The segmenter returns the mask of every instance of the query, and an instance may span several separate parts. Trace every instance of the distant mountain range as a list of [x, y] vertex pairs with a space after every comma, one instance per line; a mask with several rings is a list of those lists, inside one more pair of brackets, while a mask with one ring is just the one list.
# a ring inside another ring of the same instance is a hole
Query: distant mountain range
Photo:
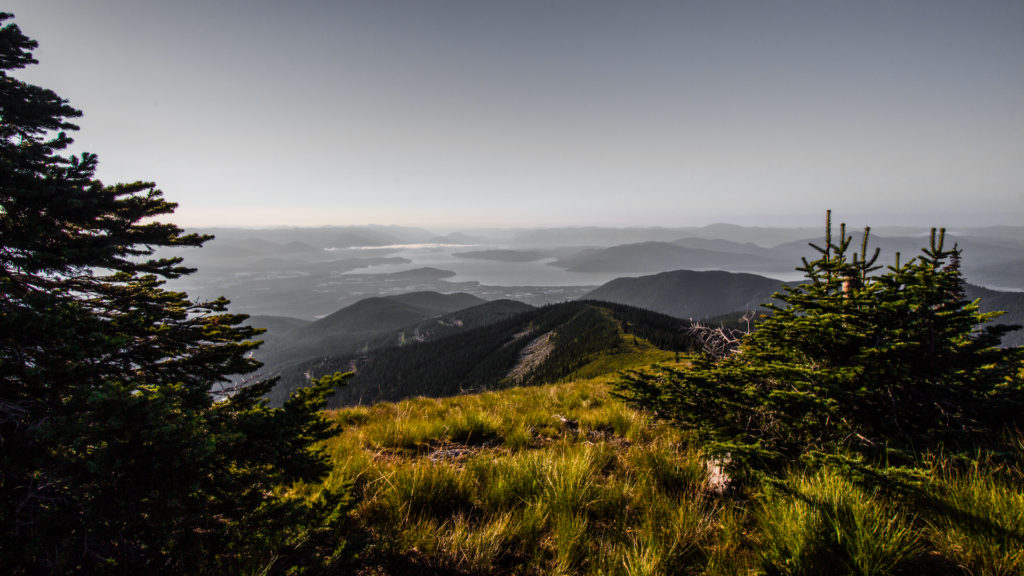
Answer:
[[[440, 233], [420, 228], [392, 226], [347, 226], [308, 228], [240, 229], [225, 228], [193, 230], [217, 235], [202, 248], [161, 248], [156, 257], [184, 257], [184, 264], [198, 269], [197, 273], [167, 282], [168, 288], [188, 292], [192, 298], [204, 299], [225, 296], [232, 301], [232, 311], [314, 320], [367, 297], [419, 291], [465, 292], [487, 300], [505, 298], [540, 305], [578, 298], [614, 277], [653, 274], [680, 269], [746, 272], [787, 280], [800, 277], [795, 270], [802, 257], [814, 257], [808, 242], [820, 242], [820, 229], [751, 227], [718, 224], [701, 227], [657, 228], [555, 228], [531, 230], [471, 230]], [[946, 246], [958, 245], [963, 251], [964, 273], [971, 283], [997, 289], [1024, 289], [1024, 227], [989, 227], [950, 231]], [[904, 260], [919, 254], [927, 242], [927, 229], [907, 227], [879, 227], [872, 234], [871, 246], [881, 247], [880, 265], [892, 264], [898, 250]], [[854, 248], [859, 248], [860, 233], [852, 231]]]
[[747, 273], [736, 273], [721, 271], [702, 271], [678, 270], [649, 276], [616, 279], [587, 294], [586, 299], [619, 303], [662, 313], [679, 318], [699, 320], [732, 312], [756, 309], [769, 300], [773, 293], [780, 290], [783, 284], [778, 280]]
[[[779, 269], [783, 264], [780, 260], [755, 247], [757, 253], [734, 251], [722, 251], [682, 246], [676, 243], [658, 242], [644, 242], [599, 249], [584, 250], [572, 256], [555, 261], [551, 264], [575, 272], [649, 273], [677, 269], [701, 269], [705, 268], [724, 269]], [[708, 244], [721, 245], [725, 241], [707, 241]]]
[[[738, 317], [746, 310], [753, 310], [770, 301], [773, 294], [780, 291], [785, 284], [777, 280], [752, 274], [717, 271], [694, 271], [681, 270], [640, 277], [616, 279], [587, 294], [585, 298], [619, 303], [646, 309], [681, 318], [700, 320], [729, 314]], [[1024, 292], [999, 291], [968, 284], [965, 291], [968, 300], [980, 299], [981, 311], [1002, 311], [1006, 313], [995, 321], [1001, 324], [1024, 325]], [[1004, 335], [1003, 344], [1007, 346], [1024, 345], [1024, 329]]]
[[777, 228], [747, 227], [724, 224], [714, 224], [709, 226], [699, 227], [642, 227], [620, 228], [591, 227], [550, 228], [515, 231], [507, 240], [508, 244], [522, 247], [591, 246], [605, 247], [624, 244], [652, 241], [661, 242], [670, 242], [681, 237], [696, 237], [712, 239], [727, 239], [738, 242], [752, 242], [768, 246], [791, 240], [814, 236], [821, 231], [816, 228]]
[[[560, 257], [551, 264], [573, 272], [631, 274], [636, 273], [654, 273], [679, 269], [698, 270], [721, 270], [762, 273], [785, 277], [791, 276], [803, 257], [813, 258], [815, 254], [809, 243], [819, 243], [820, 239], [806, 238], [784, 242], [771, 247], [722, 239], [687, 237], [668, 241], [650, 241], [617, 245], [609, 247], [583, 249]], [[973, 282], [1003, 287], [1024, 287], [1024, 260], [1019, 256], [1024, 250], [1024, 242], [972, 236], [955, 236], [951, 234], [946, 237], [945, 248], [959, 247], [963, 254], [964, 275]], [[872, 234], [869, 239], [869, 257], [879, 248], [879, 265], [892, 265], [898, 252], [903, 262], [920, 255], [929, 242], [926, 237], [883, 237]], [[862, 232], [852, 233], [851, 251], [861, 249]]]

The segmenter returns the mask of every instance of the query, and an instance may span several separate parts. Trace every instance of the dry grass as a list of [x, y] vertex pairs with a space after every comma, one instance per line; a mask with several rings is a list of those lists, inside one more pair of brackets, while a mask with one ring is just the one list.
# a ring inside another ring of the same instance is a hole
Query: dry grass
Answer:
[[751, 493], [719, 495], [709, 488], [705, 458], [678, 430], [627, 407], [608, 395], [611, 376], [549, 386], [521, 388], [443, 399], [419, 399], [332, 411], [343, 432], [325, 445], [335, 465], [325, 482], [331, 488], [352, 484], [360, 503], [351, 520], [369, 536], [357, 560], [380, 566], [374, 574], [413, 574], [424, 569], [456, 574], [582, 574], [631, 575], [684, 574], [886, 574], [923, 572], [939, 564], [947, 574], [1021, 575], [1024, 565], [1020, 527], [1024, 525], [1024, 481], [1018, 468], [959, 467], [938, 463], [930, 470], [929, 506], [863, 490], [832, 470], [795, 471], [776, 488]]

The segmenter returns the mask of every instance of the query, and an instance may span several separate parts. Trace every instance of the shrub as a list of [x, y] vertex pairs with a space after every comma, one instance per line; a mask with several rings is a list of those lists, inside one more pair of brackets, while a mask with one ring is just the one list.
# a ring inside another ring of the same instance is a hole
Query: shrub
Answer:
[[988, 324], [997, 314], [980, 312], [977, 303], [964, 300], [958, 248], [944, 248], [944, 232], [932, 231], [930, 245], [916, 258], [881, 269], [875, 263], [879, 251], [868, 254], [869, 230], [865, 230], [861, 252], [853, 252], [843, 224], [838, 240], [832, 237], [829, 217], [823, 247], [813, 246], [820, 257], [801, 266], [807, 281], [773, 296], [783, 304], [768, 305], [772, 313], [725, 358], [698, 358], [691, 369], [668, 368], [630, 373], [619, 382], [619, 395], [630, 402], [657, 412], [696, 434], [710, 452], [730, 461], [733, 474], [745, 474], [752, 470], [780, 471], [793, 462], [841, 452], [867, 457], [870, 462], [899, 459], [917, 450], [940, 445], [968, 453], [1006, 427], [1018, 424], [1024, 411], [1024, 383], [1019, 372], [1024, 349], [999, 349], [1000, 336], [1013, 328]]

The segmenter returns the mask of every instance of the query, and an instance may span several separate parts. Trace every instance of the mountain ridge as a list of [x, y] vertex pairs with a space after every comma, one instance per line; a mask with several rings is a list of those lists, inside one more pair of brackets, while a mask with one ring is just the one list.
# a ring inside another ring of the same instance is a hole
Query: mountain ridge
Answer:
[[302, 386], [310, 379], [337, 371], [354, 370], [356, 374], [350, 383], [336, 394], [332, 404], [369, 403], [419, 395], [440, 396], [556, 381], [605, 356], [627, 354], [637, 346], [652, 346], [669, 350], [690, 350], [693, 341], [681, 330], [684, 321], [661, 314], [618, 304], [589, 301], [575, 301], [536, 308], [465, 330], [455, 331], [439, 338], [422, 341], [407, 340], [403, 343], [289, 363], [270, 375], [281, 378], [271, 395], [272, 402], [281, 402], [290, 391]]
[[[718, 271], [677, 270], [639, 277], [615, 279], [587, 294], [584, 298], [613, 302], [646, 309], [676, 317], [703, 320], [763, 308], [771, 299], [772, 294], [781, 291], [785, 285], [797, 285], [802, 281], [784, 282], [755, 274]], [[968, 300], [980, 299], [981, 312], [1002, 311], [1006, 313], [993, 321], [998, 324], [1024, 325], [1024, 292], [999, 291], [965, 282], [965, 293]], [[1004, 336], [1002, 342], [1004, 346], [1024, 345], [1024, 330], [1017, 330]]]
[[703, 319], [740, 310], [760, 308], [774, 292], [782, 288], [782, 281], [749, 273], [728, 272], [719, 270], [709, 271], [676, 270], [632, 278], [617, 278], [587, 294], [584, 298], [623, 304], [651, 310], [679, 318]]

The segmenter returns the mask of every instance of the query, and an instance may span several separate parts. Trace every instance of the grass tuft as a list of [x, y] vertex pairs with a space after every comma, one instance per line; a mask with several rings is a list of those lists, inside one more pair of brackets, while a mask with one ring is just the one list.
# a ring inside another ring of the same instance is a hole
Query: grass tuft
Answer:
[[769, 574], [825, 574], [836, 570], [837, 565], [845, 567], [847, 573], [863, 576], [892, 574], [915, 560], [921, 550], [911, 521], [878, 498], [864, 492], [833, 470], [823, 469], [814, 474], [794, 476], [783, 488], [769, 488], [756, 517], [763, 534], [761, 554], [762, 564]]
[[425, 516], [443, 518], [455, 512], [471, 509], [473, 502], [473, 493], [471, 483], [464, 472], [452, 464], [426, 461], [416, 461], [407, 466], [396, 467], [390, 474], [382, 479], [383, 487], [374, 499], [389, 520], [399, 523]]
[[1002, 474], [991, 468], [984, 468], [976, 462], [965, 469], [949, 465], [939, 465], [933, 470], [934, 492], [938, 494], [938, 499], [931, 508], [928, 524], [930, 536], [935, 545], [942, 553], [975, 576], [1004, 576], [1024, 574], [1024, 481], [1018, 469], [1010, 468]]

